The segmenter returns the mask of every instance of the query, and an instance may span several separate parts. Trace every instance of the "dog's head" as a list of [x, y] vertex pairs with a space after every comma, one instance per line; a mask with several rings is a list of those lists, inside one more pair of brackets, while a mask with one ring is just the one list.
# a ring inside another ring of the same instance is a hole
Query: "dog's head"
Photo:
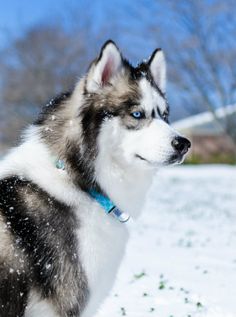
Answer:
[[114, 42], [109, 41], [104, 44], [101, 50], [99, 57], [92, 63], [85, 79], [84, 96], [84, 107], [82, 107], [82, 114], [83, 118], [82, 122], [87, 138], [91, 140], [91, 145], [96, 139], [97, 151], [97, 155], [104, 160], [109, 159], [116, 163], [125, 167], [151, 168], [165, 165], [181, 163], [190, 146], [190, 142], [172, 129], [168, 123], [169, 109], [165, 94], [166, 86], [166, 64], [164, 55], [162, 50], [158, 49], [154, 51], [149, 60], [141, 63], [136, 67], [131, 66], [122, 56]]

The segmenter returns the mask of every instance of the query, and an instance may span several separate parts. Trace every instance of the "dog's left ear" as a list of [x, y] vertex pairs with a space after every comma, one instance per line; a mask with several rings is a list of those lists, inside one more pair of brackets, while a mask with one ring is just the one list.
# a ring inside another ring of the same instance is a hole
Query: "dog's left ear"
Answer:
[[100, 54], [98, 58], [91, 66], [88, 73], [87, 82], [87, 87], [88, 91], [93, 92], [97, 91], [100, 88], [109, 84], [114, 77], [120, 72], [123, 64], [123, 59], [119, 50], [115, 43], [109, 39], [103, 46], [101, 50]]
[[160, 49], [156, 49], [151, 56], [148, 62], [151, 74], [156, 84], [160, 89], [164, 94], [166, 90], [166, 63], [165, 56], [162, 50]]

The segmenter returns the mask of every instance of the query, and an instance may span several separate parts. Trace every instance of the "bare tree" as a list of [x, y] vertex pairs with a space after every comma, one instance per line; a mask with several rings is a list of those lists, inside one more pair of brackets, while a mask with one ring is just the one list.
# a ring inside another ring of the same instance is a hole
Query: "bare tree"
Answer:
[[59, 26], [38, 26], [31, 29], [21, 38], [16, 41], [2, 53], [2, 75], [4, 79], [2, 86], [3, 92], [3, 100], [8, 104], [13, 104], [17, 103], [18, 107], [22, 105], [31, 106], [37, 106], [41, 105], [49, 98], [53, 95], [71, 87], [74, 83], [78, 75], [82, 73], [87, 55], [85, 43], [80, 35], [73, 36], [69, 34]]
[[0, 143], [12, 144], [19, 130], [29, 122], [41, 106], [54, 96], [71, 89], [87, 66], [90, 58], [91, 50], [90, 44], [91, 36], [90, 24], [82, 25], [78, 24], [66, 28], [62, 20], [58, 19], [56, 25], [50, 24], [36, 25], [27, 30], [20, 38], [13, 39], [9, 41], [9, 45], [0, 51], [0, 70], [1, 74], [0, 83]]
[[236, 25], [235, 4], [233, 0], [213, 0], [209, 1], [199, 0], [184, 0], [180, 1], [170, 0], [140, 1], [139, 3], [141, 7], [132, 8], [132, 14], [139, 18], [142, 22], [144, 27], [142, 32], [145, 36], [146, 41], [151, 40], [154, 46], [157, 42], [164, 49], [167, 55], [168, 61], [169, 80], [171, 84], [172, 98], [179, 109], [185, 107], [191, 113], [195, 113], [200, 112], [206, 109], [211, 112], [215, 120], [219, 126], [236, 146], [236, 121], [232, 122], [227, 115], [224, 120], [219, 119], [216, 114], [216, 109], [236, 102]]
[[[230, 137], [232, 141], [236, 144], [236, 127], [233, 127], [231, 122], [226, 115], [224, 122], [217, 117], [215, 110], [219, 107], [224, 107], [236, 101], [236, 79], [235, 75], [236, 63], [236, 46], [234, 42], [236, 34], [236, 18], [233, 12], [233, 2], [229, 1], [214, 1], [210, 2], [202, 1], [186, 0], [179, 3], [170, 0], [168, 6], [171, 8], [177, 24], [182, 31], [183, 40], [176, 40], [173, 36], [170, 42], [173, 47], [175, 52], [179, 52], [178, 57], [175, 57], [173, 62], [177, 62], [178, 67], [175, 71], [174, 67], [172, 73], [175, 80], [175, 85], [186, 92], [188, 97], [191, 95], [196, 97], [197, 101], [211, 112], [220, 128]], [[180, 67], [185, 72], [179, 72]]]

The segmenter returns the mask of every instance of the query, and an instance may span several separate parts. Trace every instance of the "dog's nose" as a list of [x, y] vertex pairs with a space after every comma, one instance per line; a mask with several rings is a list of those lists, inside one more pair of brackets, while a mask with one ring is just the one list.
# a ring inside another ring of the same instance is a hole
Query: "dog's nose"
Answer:
[[175, 137], [171, 143], [172, 146], [178, 153], [182, 155], [186, 154], [188, 150], [191, 146], [191, 142], [187, 139], [183, 137], [179, 136], [176, 136], [178, 137]]

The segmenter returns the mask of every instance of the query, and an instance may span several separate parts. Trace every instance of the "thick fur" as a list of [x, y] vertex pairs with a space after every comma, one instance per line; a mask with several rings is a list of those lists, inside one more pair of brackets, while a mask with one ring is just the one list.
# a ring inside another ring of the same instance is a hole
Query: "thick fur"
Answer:
[[[106, 215], [101, 206], [87, 194], [91, 188], [106, 195], [121, 209], [129, 213], [134, 218], [139, 215], [147, 192], [157, 167], [182, 161], [185, 152], [178, 153], [171, 142], [179, 135], [168, 125], [169, 108], [165, 96], [165, 59], [161, 50], [156, 50], [147, 63], [143, 62], [135, 68], [124, 59], [113, 41], [108, 41], [102, 48], [99, 56], [91, 65], [85, 77], [81, 79], [72, 91], [52, 100], [43, 110], [36, 122], [26, 130], [22, 144], [10, 151], [0, 164], [0, 316], [17, 317], [92, 317], [111, 288], [125, 249], [128, 233], [126, 225], [120, 223], [110, 215]], [[57, 160], [63, 160], [66, 169], [56, 169]], [[137, 112], [140, 118], [136, 118]]]

